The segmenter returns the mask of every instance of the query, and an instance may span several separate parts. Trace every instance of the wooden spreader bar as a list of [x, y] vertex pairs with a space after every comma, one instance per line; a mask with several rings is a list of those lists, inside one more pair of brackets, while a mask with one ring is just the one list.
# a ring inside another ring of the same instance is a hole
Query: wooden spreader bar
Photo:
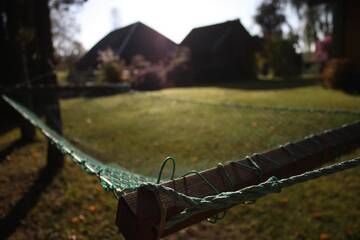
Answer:
[[[304, 140], [274, 149], [251, 157], [262, 170], [261, 176], [255, 171], [251, 171], [235, 163], [226, 163], [223, 168], [213, 168], [200, 172], [207, 179], [220, 191], [233, 191], [241, 189], [248, 186], [258, 184], [265, 181], [271, 176], [275, 176], [279, 178], [286, 178], [318, 167], [325, 163], [330, 161], [343, 154], [351, 151], [360, 146], [360, 122], [324, 132], [318, 135], [306, 138]], [[144, 188], [140, 188], [121, 197], [118, 202], [118, 208], [116, 222], [120, 231], [126, 239], [147, 240], [155, 240], [180, 230], [184, 228], [208, 218], [222, 210], [204, 212], [194, 215], [187, 219], [169, 228], [164, 228], [167, 221], [187, 207], [164, 194], [148, 190]], [[212, 188], [201, 179], [198, 175], [194, 174], [163, 183], [162, 185], [172, 188], [179, 192], [192, 196], [199, 197], [203, 197], [216, 194]], [[232, 187], [227, 178], [220, 172], [225, 170], [233, 181]], [[236, 162], [248, 165], [249, 159], [245, 158]]]

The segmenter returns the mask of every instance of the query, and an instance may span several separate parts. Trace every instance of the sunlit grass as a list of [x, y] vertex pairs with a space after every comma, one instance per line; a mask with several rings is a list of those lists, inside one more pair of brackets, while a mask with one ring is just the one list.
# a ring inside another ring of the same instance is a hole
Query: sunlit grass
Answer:
[[[149, 93], [126, 94], [113, 97], [107, 97], [92, 99], [81, 98], [63, 101], [62, 106], [65, 131], [65, 135], [104, 161], [109, 162], [116, 162], [129, 169], [148, 175], [155, 175], [162, 160], [170, 155], [178, 159], [178, 175], [193, 168], [199, 170], [214, 166], [218, 163], [240, 158], [252, 153], [266, 150], [287, 142], [299, 140], [307, 135], [355, 121], [359, 117], [346, 115], [332, 115], [320, 113], [265, 111], [257, 109], [247, 109], [213, 105], [199, 104], [199, 103], [213, 103], [217, 104], [228, 103], [251, 104], [261, 106], [275, 106], [304, 108], [353, 109], [356, 102], [360, 103], [357, 98], [347, 96], [341, 93], [328, 91], [315, 87], [292, 90], [272, 91], [247, 91], [235, 89], [209, 88], [173, 89]], [[324, 105], [324, 99], [328, 99]]]

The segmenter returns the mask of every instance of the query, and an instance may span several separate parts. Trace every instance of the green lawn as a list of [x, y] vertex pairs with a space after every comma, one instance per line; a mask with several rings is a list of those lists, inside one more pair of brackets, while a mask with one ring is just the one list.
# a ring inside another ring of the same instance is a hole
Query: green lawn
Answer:
[[60, 70], [56, 71], [56, 72], [58, 83], [60, 86], [65, 85], [67, 85], [68, 84], [67, 79], [69, 73], [68, 70]]
[[[173, 89], [144, 93], [137, 93], [97, 98], [80, 98], [61, 101], [65, 135], [81, 148], [105, 162], [115, 162], [131, 170], [147, 175], [156, 176], [163, 158], [173, 155], [177, 160], [177, 176], [193, 169], [200, 170], [214, 166], [218, 163], [241, 158], [246, 155], [265, 150], [290, 141], [298, 140], [310, 134], [359, 120], [357, 115], [263, 110], [229, 106], [224, 104], [250, 104], [255, 106], [359, 110], [360, 98], [329, 90], [316, 86], [289, 89], [275, 90], [243, 90], [235, 88], [210, 87]], [[360, 239], [360, 203], [357, 198], [360, 194], [360, 180], [359, 169], [354, 169], [290, 188], [281, 193], [264, 198], [253, 205], [236, 207], [229, 212], [226, 218], [215, 225], [199, 224], [168, 238], [171, 239], [353, 239]], [[33, 238], [38, 239], [89, 239], [121, 239], [117, 233], [114, 224], [116, 202], [111, 194], [103, 192], [98, 186], [96, 178], [84, 174], [75, 165], [68, 161], [64, 169], [41, 196], [39, 201], [17, 228], [11, 239]], [[45, 143], [43, 137], [39, 136], [39, 141], [17, 150], [0, 163], [0, 202], [0, 218], [6, 215], [34, 180], [40, 167], [44, 165]], [[20, 134], [16, 129], [0, 137], [0, 149], [4, 148]]]
[[354, 110], [356, 105], [360, 106], [360, 98], [350, 97], [338, 92], [333, 92], [325, 90], [320, 87], [311, 87], [288, 90], [247, 91], [235, 89], [213, 88], [205, 88], [173, 89], [147, 93], [141, 93], [91, 99], [83, 98], [63, 101], [62, 105], [65, 130], [65, 135], [104, 161], [111, 162], [116, 162], [129, 169], [148, 175], [156, 175], [162, 160], [169, 155], [177, 158], [179, 175], [193, 168], [199, 170], [214, 166], [218, 163], [242, 157], [248, 154], [265, 150], [287, 142], [301, 139], [307, 135], [331, 128], [338, 127], [345, 123], [356, 121], [360, 116], [338, 115], [331, 115], [322, 113], [265, 111], [256, 109], [246, 109], [239, 107], [227, 107], [220, 104], [252, 104], [258, 106], [270, 106], [277, 107], [343, 109]]

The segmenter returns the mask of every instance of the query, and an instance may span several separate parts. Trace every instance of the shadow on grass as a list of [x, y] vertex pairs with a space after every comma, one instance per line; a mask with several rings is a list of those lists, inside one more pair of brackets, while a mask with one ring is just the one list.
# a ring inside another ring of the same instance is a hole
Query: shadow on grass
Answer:
[[26, 141], [22, 139], [18, 139], [12, 143], [4, 149], [0, 151], [0, 163], [4, 161], [9, 154], [10, 154], [18, 148], [25, 146], [31, 142], [27, 141]]
[[0, 239], [6, 239], [10, 237], [16, 230], [21, 224], [21, 222], [28, 214], [33, 207], [35, 207], [40, 198], [42, 194], [48, 187], [52, 182], [57, 174], [61, 171], [62, 168], [55, 168], [51, 166], [45, 166], [40, 170], [37, 178], [30, 188], [12, 208], [4, 218], [0, 219]]
[[0, 97], [0, 117], [1, 115], [0, 122], [0, 135], [5, 133], [17, 127], [18, 125], [18, 120], [19, 118], [16, 112]]
[[15, 127], [16, 129], [16, 125], [14, 124], [9, 123], [2, 121], [0, 121], [0, 135], [4, 134], [14, 129]]

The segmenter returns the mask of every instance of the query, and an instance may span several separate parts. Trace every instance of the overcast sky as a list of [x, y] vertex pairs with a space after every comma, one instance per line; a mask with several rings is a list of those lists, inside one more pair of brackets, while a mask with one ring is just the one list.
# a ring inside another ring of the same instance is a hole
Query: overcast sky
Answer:
[[[135, 22], [140, 21], [146, 24], [178, 43], [189, 33], [192, 28], [226, 21], [239, 18], [242, 23], [251, 34], [259, 34], [260, 30], [253, 20], [257, 7], [261, 2], [261, 0], [161, 0], [89, 0], [80, 8], [77, 18], [81, 28], [78, 37], [86, 49], [90, 48], [103, 37], [112, 30], [118, 27], [122, 27]], [[296, 25], [297, 23], [295, 17], [290, 17], [289, 21]], [[290, 10], [287, 15], [294, 15]]]

